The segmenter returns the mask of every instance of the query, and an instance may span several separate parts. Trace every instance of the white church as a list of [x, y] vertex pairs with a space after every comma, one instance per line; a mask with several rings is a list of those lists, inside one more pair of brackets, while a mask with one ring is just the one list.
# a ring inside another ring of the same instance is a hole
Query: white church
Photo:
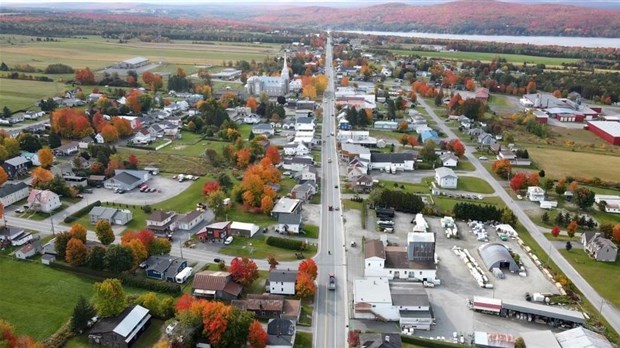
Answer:
[[268, 96], [272, 97], [285, 96], [289, 91], [289, 71], [287, 63], [286, 52], [284, 56], [284, 61], [280, 77], [264, 76], [254, 76], [247, 79], [246, 90], [250, 95], [259, 95], [263, 92], [266, 92]]

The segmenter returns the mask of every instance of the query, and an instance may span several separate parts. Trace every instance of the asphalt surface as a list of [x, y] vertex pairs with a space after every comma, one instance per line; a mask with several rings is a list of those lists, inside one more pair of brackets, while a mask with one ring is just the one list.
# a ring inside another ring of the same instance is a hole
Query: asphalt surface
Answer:
[[[593, 305], [597, 310], [601, 310], [602, 316], [606, 319], [616, 332], [620, 332], [620, 311], [598, 294], [592, 287], [569, 263], [543, 234], [538, 226], [536, 226], [523, 210], [508, 194], [498, 181], [487, 171], [476, 157], [472, 153], [475, 149], [467, 145], [465, 155], [475, 167], [478, 175], [492, 186], [496, 193], [514, 213], [521, 224], [525, 227], [540, 246], [571, 281]], [[419, 103], [423, 106], [431, 117], [436, 121], [439, 128], [451, 138], [459, 138], [445, 123], [423, 99], [418, 99]]]
[[[340, 190], [334, 187], [339, 184], [339, 176], [338, 159], [336, 151], [336, 138], [329, 133], [336, 131], [335, 118], [334, 70], [332, 64], [333, 58], [330, 34], [326, 47], [326, 64], [325, 69], [329, 82], [323, 98], [323, 126], [322, 137], [324, 141], [322, 149], [321, 165], [323, 169], [321, 205], [321, 219], [319, 249], [315, 258], [319, 271], [313, 316], [314, 330], [313, 347], [321, 348], [330, 347], [346, 347], [346, 332], [349, 319], [347, 307], [348, 299], [346, 273], [346, 253]], [[330, 272], [334, 273], [336, 281], [336, 291], [330, 291], [327, 287]], [[331, 205], [335, 210], [328, 210]]]

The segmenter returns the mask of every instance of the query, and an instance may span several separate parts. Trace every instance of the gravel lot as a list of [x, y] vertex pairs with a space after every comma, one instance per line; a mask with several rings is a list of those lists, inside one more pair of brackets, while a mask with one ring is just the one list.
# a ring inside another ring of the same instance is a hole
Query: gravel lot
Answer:
[[[475, 331], [501, 332], [516, 335], [524, 331], [547, 330], [546, 326], [483, 314], [473, 312], [466, 307], [466, 300], [474, 296], [482, 296], [508, 299], [523, 300], [525, 292], [557, 293], [555, 286], [539, 271], [519, 246], [515, 240], [504, 242], [500, 241], [496, 233], [489, 229], [489, 242], [501, 242], [520, 255], [529, 276], [523, 277], [507, 272], [505, 279], [497, 279], [488, 271], [487, 276], [494, 285], [494, 289], [486, 289], [480, 288], [468, 271], [465, 265], [451, 250], [454, 245], [469, 250], [470, 254], [475, 257], [480, 265], [484, 265], [477, 251], [478, 247], [485, 242], [478, 242], [465, 223], [459, 222], [458, 226], [461, 239], [447, 239], [440, 225], [440, 219], [435, 217], [426, 217], [430, 230], [436, 232], [436, 252], [440, 259], [437, 274], [441, 281], [441, 285], [435, 288], [426, 289], [438, 324], [430, 331], [416, 331], [416, 335], [428, 337], [442, 337], [451, 338], [454, 331], [461, 333], [467, 336]], [[387, 237], [390, 243], [405, 244], [407, 238], [407, 234], [412, 228], [412, 214], [397, 213], [395, 219], [395, 233], [387, 235], [383, 233], [366, 230], [362, 230], [359, 222], [360, 216], [358, 210], [345, 212], [347, 221], [345, 225], [348, 237], [361, 241], [362, 235], [371, 238]], [[349, 280], [363, 278], [363, 254], [361, 248], [349, 252]], [[378, 330], [385, 329], [385, 323], [377, 323], [370, 321], [355, 321], [354, 325], [358, 328], [364, 327], [368, 330]], [[369, 218], [368, 229], [374, 228], [374, 211], [369, 209]]]
[[138, 188], [120, 195], [112, 192], [114, 191], [103, 189], [98, 189], [94, 192], [94, 196], [98, 196], [101, 190], [106, 191], [112, 194], [111, 201], [127, 204], [155, 204], [178, 195], [189, 187], [194, 181], [189, 181], [179, 182], [176, 180], [160, 176], [153, 176], [146, 184], [150, 187], [160, 190], [161, 192], [148, 193], [140, 192]]

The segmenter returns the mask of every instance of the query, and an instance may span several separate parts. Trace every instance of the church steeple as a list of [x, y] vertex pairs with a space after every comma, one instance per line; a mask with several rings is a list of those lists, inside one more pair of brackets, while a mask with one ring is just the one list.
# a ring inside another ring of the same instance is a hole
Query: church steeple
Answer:
[[289, 81], [289, 71], [287, 63], [286, 49], [284, 52], [284, 60], [281, 74], [281, 78], [286, 79], [284, 80]]

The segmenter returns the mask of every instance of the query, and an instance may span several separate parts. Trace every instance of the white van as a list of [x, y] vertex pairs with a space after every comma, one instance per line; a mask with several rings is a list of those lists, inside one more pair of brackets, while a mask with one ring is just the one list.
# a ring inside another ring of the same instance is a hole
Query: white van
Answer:
[[182, 284], [183, 283], [192, 275], [193, 269], [192, 267], [186, 267], [180, 272], [176, 275], [175, 280], [178, 284]]

